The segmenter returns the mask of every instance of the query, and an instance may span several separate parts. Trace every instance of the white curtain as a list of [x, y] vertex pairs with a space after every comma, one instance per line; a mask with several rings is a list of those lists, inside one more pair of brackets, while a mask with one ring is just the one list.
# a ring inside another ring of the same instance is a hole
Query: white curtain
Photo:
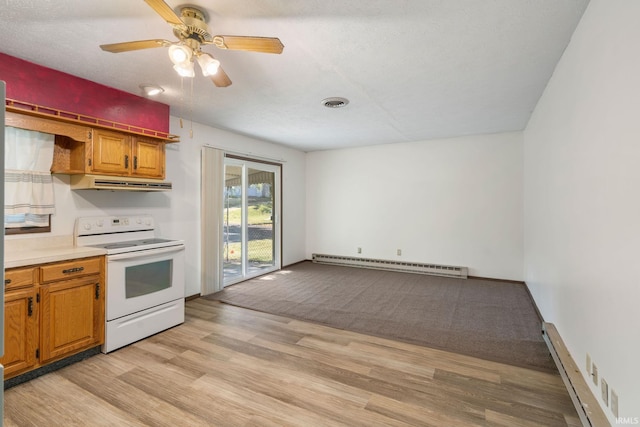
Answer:
[[202, 184], [201, 188], [202, 222], [202, 276], [201, 295], [206, 295], [221, 290], [223, 286], [222, 252], [223, 234], [222, 209], [224, 180], [224, 151], [205, 146], [202, 150]]
[[5, 228], [13, 228], [29, 226], [47, 226], [49, 222], [49, 215], [55, 213], [53, 182], [50, 169], [52, 163], [55, 139], [54, 135], [10, 127], [5, 127], [5, 199], [4, 211], [5, 215], [4, 224]]

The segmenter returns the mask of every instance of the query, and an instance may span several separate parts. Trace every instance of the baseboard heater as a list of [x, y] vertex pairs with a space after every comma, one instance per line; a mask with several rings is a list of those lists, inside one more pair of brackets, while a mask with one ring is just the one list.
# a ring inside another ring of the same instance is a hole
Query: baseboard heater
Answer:
[[545, 322], [542, 326], [542, 331], [543, 337], [558, 369], [580, 419], [584, 427], [612, 427], [583, 377], [555, 327], [554, 324]]
[[319, 254], [312, 254], [312, 262], [317, 263], [366, 268], [386, 270], [390, 271], [407, 272], [448, 277], [462, 278], [466, 279], [468, 274], [467, 267], [441, 265], [421, 263], [396, 261], [375, 259]]

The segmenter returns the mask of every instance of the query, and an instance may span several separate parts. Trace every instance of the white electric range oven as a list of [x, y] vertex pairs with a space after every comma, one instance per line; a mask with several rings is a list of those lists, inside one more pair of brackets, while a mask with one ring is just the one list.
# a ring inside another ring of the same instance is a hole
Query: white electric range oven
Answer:
[[86, 246], [102, 248], [106, 251], [106, 317], [105, 342], [101, 349], [104, 354], [184, 322], [184, 298], [185, 294], [184, 273], [184, 241], [155, 237], [154, 218], [150, 215], [129, 215], [120, 216], [81, 217], [76, 220], [74, 236], [76, 246]]

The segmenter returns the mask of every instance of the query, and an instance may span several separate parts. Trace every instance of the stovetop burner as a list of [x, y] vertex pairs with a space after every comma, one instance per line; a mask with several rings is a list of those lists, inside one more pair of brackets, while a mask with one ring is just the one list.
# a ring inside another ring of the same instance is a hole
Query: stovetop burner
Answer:
[[134, 243], [128, 243], [122, 242], [124, 243], [118, 243], [102, 245], [97, 245], [97, 247], [100, 247], [106, 249], [115, 249], [129, 247], [136, 246], [136, 244]]
[[142, 245], [143, 244], [153, 244], [171, 242], [171, 240], [170, 239], [156, 238], [152, 238], [150, 239], [145, 239], [140, 241]]

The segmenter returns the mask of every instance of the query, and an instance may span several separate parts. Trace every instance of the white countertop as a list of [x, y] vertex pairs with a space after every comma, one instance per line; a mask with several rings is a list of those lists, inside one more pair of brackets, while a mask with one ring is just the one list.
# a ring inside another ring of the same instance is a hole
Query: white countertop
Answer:
[[53, 236], [51, 237], [44, 237], [16, 239], [5, 239], [4, 262], [5, 269], [30, 265], [62, 261], [79, 258], [106, 255], [106, 251], [102, 249], [83, 247], [74, 247], [72, 236]]

